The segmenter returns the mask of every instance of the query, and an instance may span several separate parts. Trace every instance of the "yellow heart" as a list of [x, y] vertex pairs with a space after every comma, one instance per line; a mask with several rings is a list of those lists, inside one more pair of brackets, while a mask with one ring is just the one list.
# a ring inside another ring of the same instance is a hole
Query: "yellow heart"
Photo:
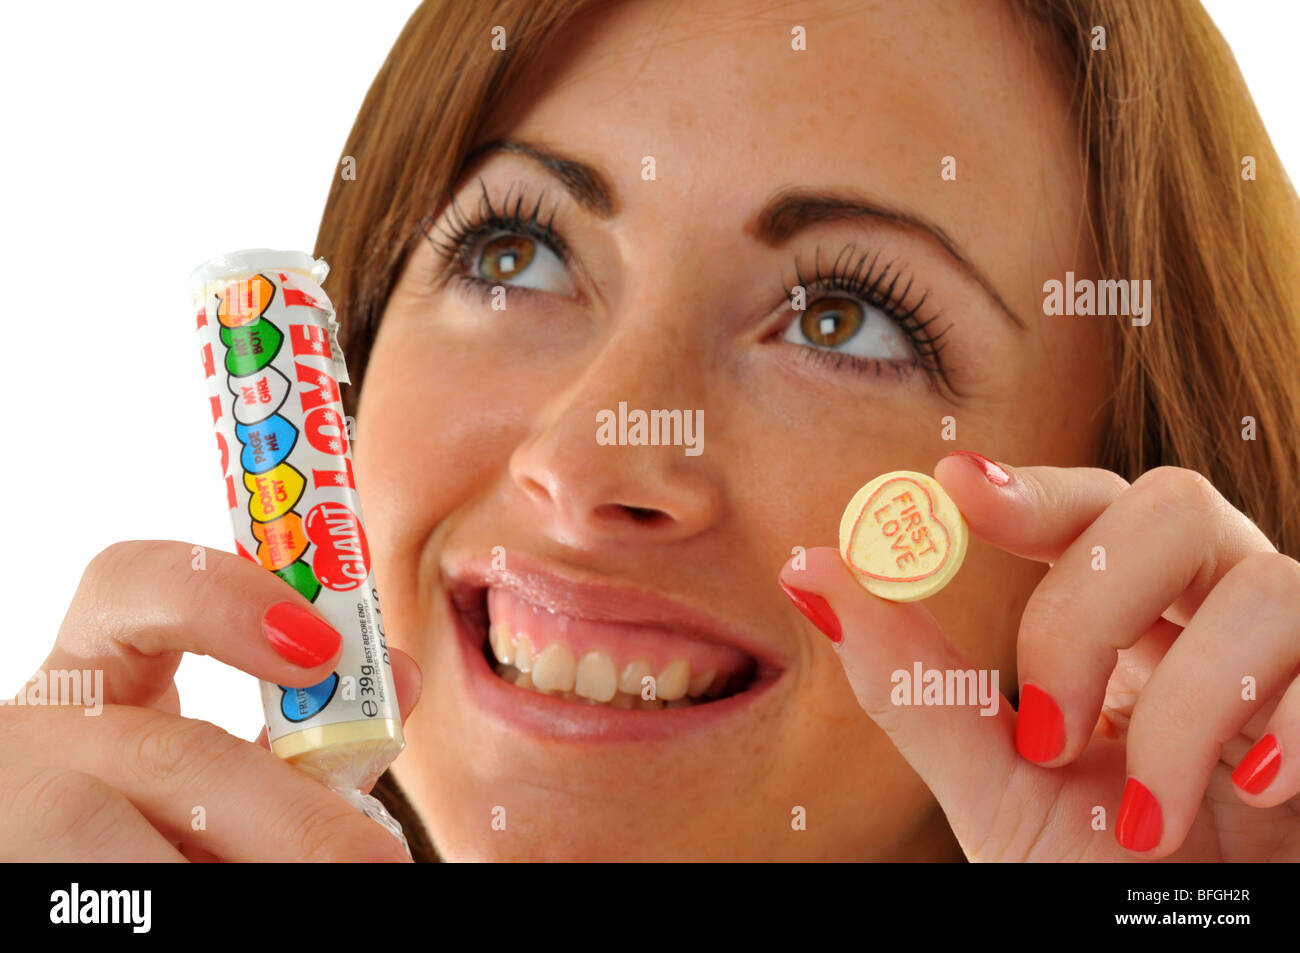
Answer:
[[907, 471], [896, 471], [878, 476], [857, 491], [842, 515], [839, 537], [841, 556], [863, 586], [877, 596], [899, 602], [911, 602], [931, 596], [944, 587], [962, 565], [969, 535], [964, 519], [942, 487], [928, 475]]

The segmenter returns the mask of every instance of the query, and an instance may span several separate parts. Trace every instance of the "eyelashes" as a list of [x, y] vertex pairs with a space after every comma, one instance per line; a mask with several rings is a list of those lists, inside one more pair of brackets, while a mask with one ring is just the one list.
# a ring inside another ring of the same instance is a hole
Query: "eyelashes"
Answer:
[[[796, 286], [804, 288], [806, 308], [821, 296], [851, 296], [876, 310], [895, 326], [908, 343], [914, 359], [905, 361], [857, 355], [811, 342], [799, 346], [805, 359], [831, 370], [881, 374], [892, 371], [900, 380], [919, 370], [926, 374], [932, 387], [944, 385], [955, 395], [942, 356], [950, 327], [934, 328], [942, 313], [924, 311], [929, 292], [920, 294], [909, 304], [914, 281], [894, 260], [882, 262], [880, 251], [861, 251], [851, 244], [845, 247], [827, 269], [822, 267], [820, 247], [816, 248], [812, 273], [805, 277], [796, 255], [794, 285], [781, 284], [787, 306], [793, 300]], [[440, 290], [452, 281], [461, 282], [481, 300], [487, 302], [494, 286], [506, 284], [479, 276], [477, 259], [483, 240], [504, 234], [525, 236], [550, 248], [566, 268], [573, 262], [570, 247], [554, 226], [558, 202], [543, 216], [544, 189], [528, 211], [522, 183], [511, 184], [498, 209], [480, 176], [480, 198], [468, 215], [459, 208], [450, 189], [448, 214], [438, 224], [438, 239], [430, 231], [428, 217], [422, 224], [425, 235], [439, 256], [429, 280], [433, 290]], [[533, 294], [537, 289], [509, 284], [510, 293]], [[798, 315], [781, 328], [800, 321]]]
[[888, 317], [904, 335], [916, 357], [915, 363], [910, 365], [853, 355], [827, 348], [810, 348], [810, 358], [837, 367], [844, 366], [881, 371], [891, 365], [901, 377], [918, 368], [926, 373], [934, 384], [947, 379], [947, 373], [941, 357], [951, 325], [938, 330], [933, 327], [941, 316], [939, 312], [921, 317], [928, 293], [921, 293], [912, 306], [907, 304], [915, 280], [908, 275], [901, 290], [897, 290], [905, 275], [894, 260], [880, 264], [881, 252], [862, 251], [854, 263], [852, 257], [858, 250], [851, 244], [841, 251], [827, 271], [821, 267], [820, 245], [815, 249], [813, 273], [808, 277], [804, 277], [796, 255], [794, 285], [782, 285], [787, 302], [794, 298], [796, 286], [803, 288], [806, 296], [805, 307], [820, 293], [847, 294], [866, 303]]
[[[450, 280], [463, 280], [486, 297], [494, 283], [481, 278], [476, 274], [475, 251], [482, 240], [499, 232], [508, 232], [524, 235], [549, 245], [564, 264], [568, 265], [572, 257], [568, 245], [553, 226], [557, 203], [543, 223], [540, 213], [545, 190], [538, 196], [531, 212], [525, 215], [523, 211], [525, 198], [521, 189], [511, 208], [510, 188], [503, 199], [501, 211], [495, 208], [484, 182], [480, 177], [481, 197], [473, 212], [468, 216], [460, 210], [450, 189], [447, 194], [450, 202], [446, 226], [440, 223], [441, 241], [428, 234], [426, 221], [426, 236], [440, 257], [441, 263], [432, 276], [434, 289], [440, 289]], [[530, 289], [517, 288], [525, 293]]]

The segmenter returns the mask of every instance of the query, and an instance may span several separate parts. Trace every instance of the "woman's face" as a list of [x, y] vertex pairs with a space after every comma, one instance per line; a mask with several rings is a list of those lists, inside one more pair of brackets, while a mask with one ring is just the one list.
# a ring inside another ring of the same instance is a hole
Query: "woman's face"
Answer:
[[[796, 19], [755, 5], [629, 3], [563, 31], [556, 53], [478, 139], [518, 141], [578, 164], [551, 167], [521, 151], [489, 151], [455, 185], [457, 214], [440, 208], [432, 242], [420, 240], [388, 305], [367, 370], [355, 454], [390, 643], [416, 657], [426, 680], [396, 771], [446, 858], [886, 858], [940, 856], [954, 849], [931, 795], [857, 703], [829, 642], [802, 618], [778, 587], [777, 572], [798, 546], [835, 545], [840, 512], [859, 485], [889, 469], [931, 470], [942, 455], [963, 447], [1015, 464], [1086, 465], [1096, 460], [1106, 382], [1101, 320], [1043, 316], [1043, 281], [1096, 271], [1084, 247], [1083, 188], [1066, 92], [1027, 43], [1031, 34], [1001, 3], [803, 4]], [[1001, 669], [1003, 689], [1012, 690], [1019, 610], [1043, 569], [975, 542], [958, 577], [929, 607], [977, 667]], [[485, 658], [489, 622], [530, 640], [536, 683], [561, 685], [548, 695], [503, 680]], [[479, 216], [484, 192], [494, 211], [525, 225], [489, 225], [451, 266], [434, 250]], [[680, 411], [684, 427], [658, 446], [637, 441], [635, 411]], [[561, 689], [604, 698], [625, 674], [638, 687], [645, 661], [660, 696], [688, 695], [670, 705], [624, 692], [599, 705]], [[445, 268], [488, 285], [433, 280]], [[792, 49], [795, 27], [806, 30], [806, 49]]]

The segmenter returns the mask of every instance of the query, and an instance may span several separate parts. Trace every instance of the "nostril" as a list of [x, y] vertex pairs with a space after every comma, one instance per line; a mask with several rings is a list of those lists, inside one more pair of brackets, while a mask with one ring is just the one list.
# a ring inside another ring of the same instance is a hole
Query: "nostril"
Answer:
[[518, 481], [524, 492], [535, 501], [546, 503], [552, 499], [550, 491], [540, 482], [530, 476], [522, 475]]
[[659, 510], [630, 506], [623, 507], [634, 520], [644, 523], [653, 521], [662, 515]]
[[654, 523], [666, 518], [668, 515], [657, 509], [640, 507], [622, 504], [606, 504], [597, 508], [596, 515], [603, 519], [616, 519], [624, 517], [629, 517], [635, 522], [642, 524]]

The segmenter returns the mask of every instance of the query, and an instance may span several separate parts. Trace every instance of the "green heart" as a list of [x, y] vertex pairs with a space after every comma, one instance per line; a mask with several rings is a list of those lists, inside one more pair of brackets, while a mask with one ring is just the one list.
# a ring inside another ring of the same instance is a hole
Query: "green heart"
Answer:
[[263, 317], [250, 324], [233, 328], [221, 327], [220, 338], [229, 349], [226, 354], [225, 365], [228, 373], [234, 376], [243, 376], [257, 372], [270, 363], [280, 348], [283, 336], [279, 329]]
[[299, 559], [286, 567], [273, 571], [287, 582], [309, 601], [313, 602], [321, 589], [321, 585], [308, 564]]

